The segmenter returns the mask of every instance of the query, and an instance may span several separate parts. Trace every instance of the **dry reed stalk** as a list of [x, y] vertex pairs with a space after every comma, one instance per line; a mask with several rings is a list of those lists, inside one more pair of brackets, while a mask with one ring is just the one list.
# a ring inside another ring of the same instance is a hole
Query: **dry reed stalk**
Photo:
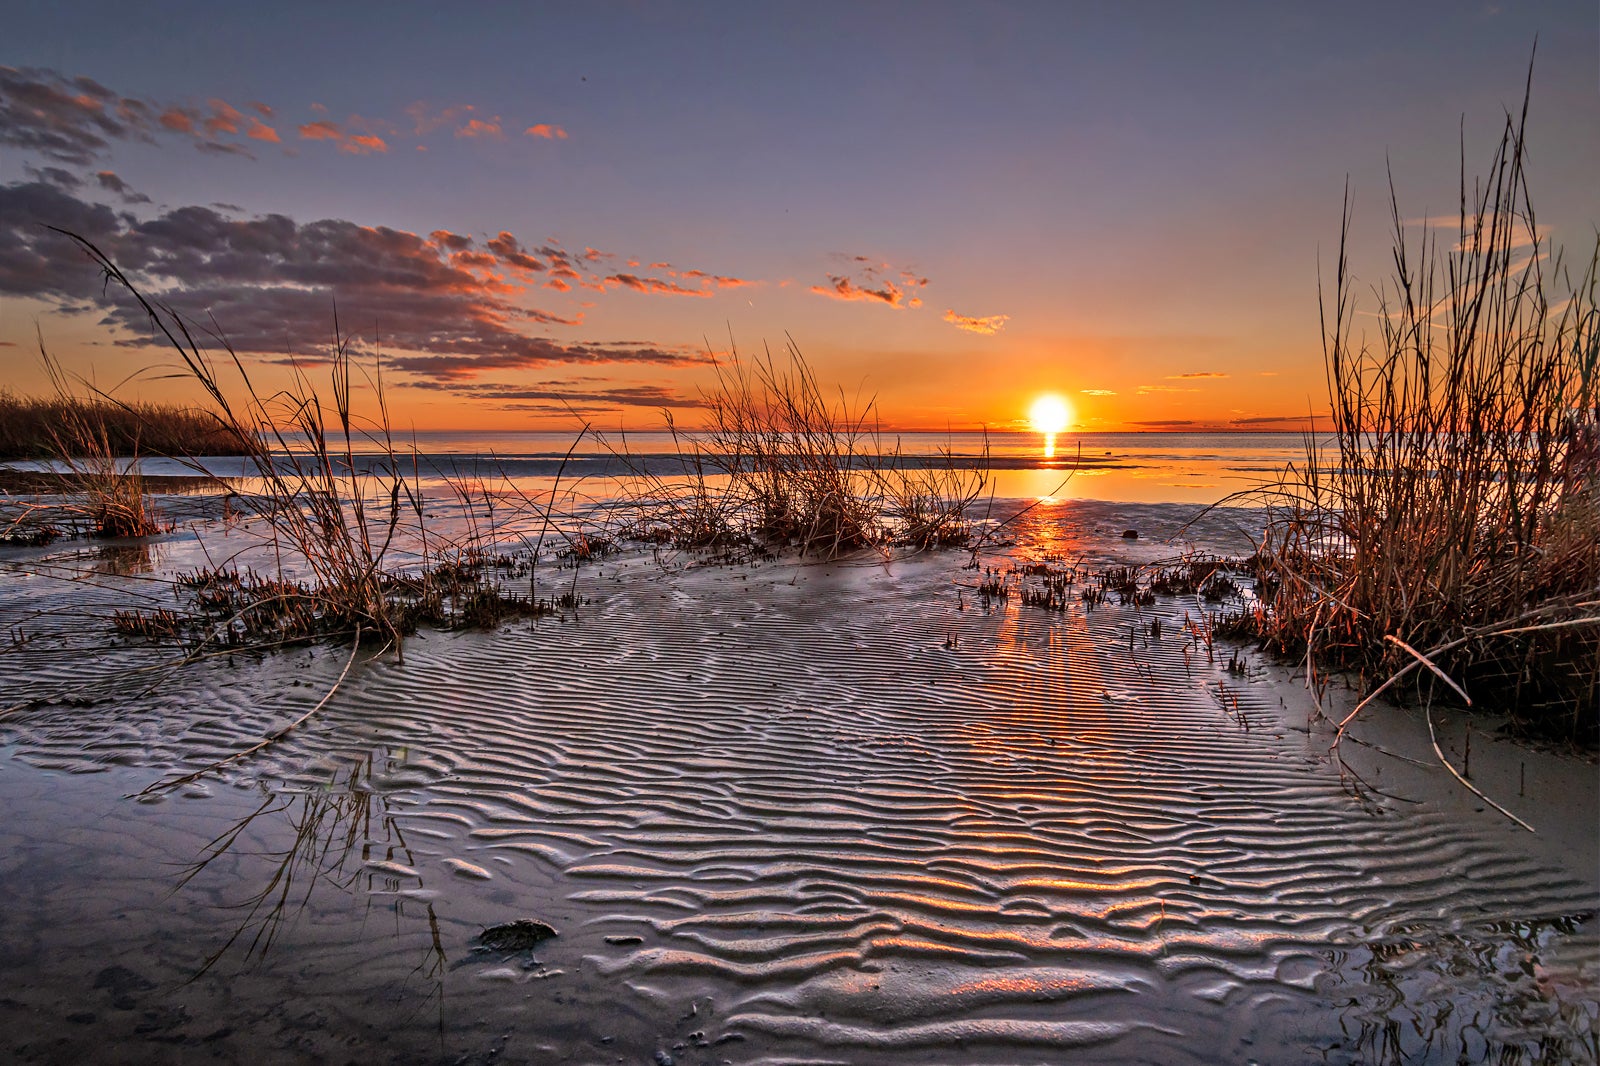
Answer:
[[[220, 331], [210, 330], [240, 384], [237, 396], [224, 385], [223, 375], [184, 320], [173, 309], [147, 299], [105, 254], [90, 242], [70, 232], [58, 230], [81, 247], [109, 281], [124, 289], [140, 306], [210, 400], [217, 425], [241, 442], [260, 485], [258, 506], [282, 572], [286, 554], [310, 573], [305, 589], [310, 611], [321, 631], [371, 631], [399, 649], [407, 625], [403, 606], [386, 594], [386, 557], [404, 518], [404, 503], [416, 504], [415, 486], [406, 480], [389, 428], [380, 369], [369, 381], [379, 410], [376, 421], [359, 420], [352, 411], [352, 341], [339, 331], [336, 316], [331, 356], [333, 403], [327, 407], [297, 365], [292, 388], [263, 397], [253, 385], [245, 365]], [[375, 451], [377, 457], [367, 466], [357, 460], [358, 449]]]
[[633, 471], [628, 491], [634, 509], [634, 534], [688, 548], [752, 545], [764, 549], [794, 547], [801, 553], [830, 558], [850, 551], [902, 544], [921, 549], [966, 542], [971, 536], [970, 511], [987, 488], [986, 455], [973, 467], [959, 467], [953, 455], [914, 461], [885, 448], [874, 400], [851, 402], [840, 389], [836, 400], [825, 391], [792, 339], [778, 357], [768, 348], [758, 357], [746, 360], [735, 347], [729, 359], [715, 361], [716, 383], [702, 395], [708, 425], [701, 432], [680, 432], [669, 411], [664, 416], [682, 464], [673, 476], [663, 475], [628, 450], [625, 433], [616, 446], [600, 438]]
[[1600, 315], [1595, 308], [1600, 242], [1575, 279], [1537, 226], [1524, 174], [1527, 101], [1518, 115], [1508, 114], [1486, 178], [1468, 188], [1464, 155], [1457, 234], [1442, 252], [1435, 232], [1409, 235], [1390, 179], [1393, 280], [1378, 290], [1378, 343], [1351, 337], [1355, 309], [1348, 253], [1352, 204], [1347, 190], [1331, 308], [1324, 300], [1324, 347], [1334, 431], [1330, 447], [1307, 435], [1307, 457], [1268, 495], [1269, 518], [1257, 557], [1265, 611], [1259, 632], [1269, 643], [1318, 663], [1380, 677], [1413, 672], [1412, 648], [1446, 649], [1444, 659], [1428, 659], [1443, 677], [1494, 694], [1515, 718], [1591, 739], [1600, 723], [1600, 638], [1593, 626], [1536, 629], [1500, 625], [1542, 605], [1594, 598], [1600, 587], [1600, 487], [1596, 440], [1600, 418]]
[[46, 350], [41, 339], [40, 356], [57, 397], [52, 409], [58, 421], [44, 430], [55, 459], [67, 468], [73, 487], [71, 495], [80, 501], [62, 506], [62, 511], [84, 515], [92, 535], [111, 538], [149, 537], [163, 531], [163, 524], [150, 506], [138, 465], [139, 451], [137, 428], [122, 455], [114, 446], [106, 417], [113, 404], [78, 395], [64, 369]]

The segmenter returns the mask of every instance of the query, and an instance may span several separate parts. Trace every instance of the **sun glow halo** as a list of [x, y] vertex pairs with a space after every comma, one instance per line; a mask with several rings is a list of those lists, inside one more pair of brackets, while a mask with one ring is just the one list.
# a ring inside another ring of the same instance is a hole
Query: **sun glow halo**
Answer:
[[1037, 432], [1052, 437], [1066, 429], [1071, 422], [1071, 412], [1064, 399], [1050, 393], [1037, 398], [1029, 409], [1028, 415], [1031, 426]]

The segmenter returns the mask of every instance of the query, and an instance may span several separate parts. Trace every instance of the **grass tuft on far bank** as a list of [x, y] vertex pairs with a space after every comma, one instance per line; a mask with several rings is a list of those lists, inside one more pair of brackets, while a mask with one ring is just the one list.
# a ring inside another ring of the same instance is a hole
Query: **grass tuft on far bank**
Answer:
[[0, 388], [0, 460], [60, 458], [63, 445], [79, 445], [69, 427], [87, 428], [98, 447], [102, 442], [112, 455], [123, 458], [138, 455], [213, 456], [246, 454], [246, 447], [234, 431], [203, 411], [171, 404], [124, 403], [78, 395], [41, 397], [21, 395], [7, 388]]

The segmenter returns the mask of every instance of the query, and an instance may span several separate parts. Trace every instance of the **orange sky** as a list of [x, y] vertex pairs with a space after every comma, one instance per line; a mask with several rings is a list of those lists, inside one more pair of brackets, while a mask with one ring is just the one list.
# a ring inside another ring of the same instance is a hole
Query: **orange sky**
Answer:
[[[342, 11], [309, 43], [263, 11], [224, 13], [236, 50], [202, 58], [148, 27], [107, 42], [78, 41], [72, 12], [32, 9], [12, 23], [0, 68], [0, 385], [40, 391], [39, 336], [70, 369], [151, 399], [193, 397], [132, 307], [106, 296], [93, 265], [44, 225], [66, 227], [98, 243], [148, 291], [231, 340], [263, 390], [286, 383], [291, 359], [320, 375], [335, 316], [366, 352], [380, 351], [394, 421], [422, 429], [659, 426], [664, 408], [691, 425], [710, 353], [798, 344], [822, 380], [869, 399], [894, 428], [1011, 428], [1043, 391], [1068, 399], [1081, 429], [1287, 428], [1326, 408], [1318, 320], [1318, 271], [1331, 272], [1347, 178], [1353, 197], [1359, 332], [1375, 323], [1369, 289], [1387, 273], [1387, 175], [1412, 223], [1454, 208], [1462, 136], [1470, 171], [1489, 158], [1507, 107], [1519, 107], [1534, 37], [1540, 41], [1529, 130], [1533, 191], [1551, 240], [1583, 250], [1593, 240], [1600, 134], [1593, 5], [1554, 1], [1500, 9], [1441, 4], [1318, 12], [1266, 5], [1187, 11], [1028, 5], [798, 14], [755, 8], [516, 13], [507, 25]], [[535, 61], [516, 43], [562, 41]], [[421, 48], [434, 57], [426, 66], [389, 61]], [[1362, 18], [1382, 18], [1391, 32], [1367, 33]], [[1386, 41], [1426, 42], [1396, 53]]]

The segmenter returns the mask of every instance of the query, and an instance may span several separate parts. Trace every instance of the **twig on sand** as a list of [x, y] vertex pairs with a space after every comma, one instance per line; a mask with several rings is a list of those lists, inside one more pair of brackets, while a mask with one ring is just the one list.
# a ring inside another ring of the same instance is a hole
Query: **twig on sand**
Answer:
[[1438, 743], [1431, 715], [1431, 701], [1425, 713], [1434, 752], [1447, 770], [1466, 788], [1494, 809], [1529, 832], [1537, 835], [1533, 827], [1488, 797], [1458, 772], [1446, 758]]

